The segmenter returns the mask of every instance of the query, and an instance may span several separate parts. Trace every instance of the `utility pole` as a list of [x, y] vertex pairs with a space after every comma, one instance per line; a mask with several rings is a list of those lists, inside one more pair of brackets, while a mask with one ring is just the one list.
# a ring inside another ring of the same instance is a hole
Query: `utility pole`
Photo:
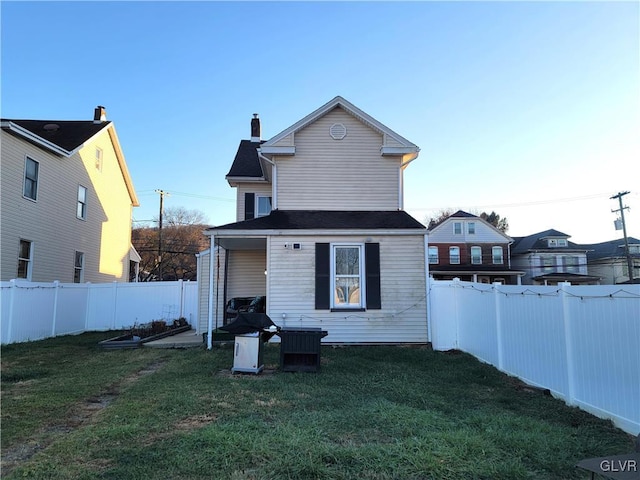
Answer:
[[155, 192], [159, 194], [160, 196], [159, 221], [158, 238], [158, 263], [159, 277], [161, 282], [163, 280], [162, 257], [162, 237], [164, 202], [164, 196], [170, 194], [160, 189], [156, 189]]
[[625, 192], [620, 192], [616, 195], [609, 198], [612, 199], [618, 199], [620, 208], [616, 210], [612, 210], [613, 214], [619, 212], [622, 225], [623, 233], [624, 237], [626, 254], [629, 276], [629, 281], [632, 285], [634, 282], [633, 262], [629, 247], [625, 221], [624, 214], [624, 209], [628, 210], [630, 208], [623, 205], [622, 201], [622, 197], [630, 193], [629, 190]]

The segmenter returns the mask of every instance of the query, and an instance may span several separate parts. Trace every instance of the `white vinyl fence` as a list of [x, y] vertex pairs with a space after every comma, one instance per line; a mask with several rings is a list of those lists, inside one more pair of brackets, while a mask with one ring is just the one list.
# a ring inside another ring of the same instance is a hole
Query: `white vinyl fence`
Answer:
[[197, 325], [197, 282], [168, 282], [95, 284], [41, 283], [12, 280], [8, 282], [0, 282], [1, 343], [5, 344], [43, 339], [60, 335], [80, 333], [87, 331], [100, 331], [121, 329], [155, 320], [172, 321], [182, 316], [192, 325]]
[[555, 286], [508, 286], [497, 284], [490, 285], [458, 281], [430, 281], [430, 311], [432, 344], [435, 350], [458, 349], [467, 352], [507, 373], [518, 377], [529, 384], [549, 389], [553, 395], [600, 417], [612, 419], [617, 426], [636, 436], [640, 431], [640, 285], [573, 286], [566, 284]]

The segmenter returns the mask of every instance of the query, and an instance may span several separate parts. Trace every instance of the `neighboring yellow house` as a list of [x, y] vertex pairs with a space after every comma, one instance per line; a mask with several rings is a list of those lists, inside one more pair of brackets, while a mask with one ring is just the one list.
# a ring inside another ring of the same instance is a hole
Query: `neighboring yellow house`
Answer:
[[426, 228], [403, 210], [403, 177], [405, 169], [418, 157], [419, 148], [343, 98], [338, 96], [267, 141], [261, 139], [260, 119], [256, 115], [251, 122], [251, 139], [241, 141], [226, 180], [237, 192], [237, 222], [208, 229], [205, 233], [211, 240], [211, 248], [199, 256], [199, 281], [200, 302], [198, 331], [209, 331], [223, 325], [225, 305], [233, 297], [266, 296], [266, 313], [281, 327], [319, 327], [329, 332], [324, 341], [331, 343], [424, 343], [428, 341], [426, 302]]
[[132, 208], [139, 205], [113, 123], [107, 120], [104, 107], [95, 108], [93, 121], [23, 120], [1, 119], [1, 233], [1, 280], [24, 279], [36, 282], [94, 282], [129, 281], [130, 272], [140, 260], [131, 243]]

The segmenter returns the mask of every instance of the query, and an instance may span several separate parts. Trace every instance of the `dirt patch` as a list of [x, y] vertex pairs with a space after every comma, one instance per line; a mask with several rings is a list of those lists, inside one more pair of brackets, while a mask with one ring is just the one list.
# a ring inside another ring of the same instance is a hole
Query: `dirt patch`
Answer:
[[19, 443], [2, 451], [2, 457], [0, 461], [1, 472], [6, 476], [14, 469], [31, 458], [40, 451], [45, 449], [59, 439], [61, 435], [67, 434], [85, 425], [91, 424], [97, 414], [106, 408], [117, 399], [122, 388], [131, 384], [143, 377], [159, 370], [166, 362], [157, 361], [126, 377], [121, 381], [108, 387], [104, 393], [87, 399], [70, 407], [66, 416], [60, 423], [47, 426], [38, 431], [33, 435], [34, 439]]
[[183, 419], [175, 423], [174, 426], [177, 430], [187, 431], [197, 429], [205, 426], [217, 421], [219, 415], [211, 414], [204, 414], [190, 417]]

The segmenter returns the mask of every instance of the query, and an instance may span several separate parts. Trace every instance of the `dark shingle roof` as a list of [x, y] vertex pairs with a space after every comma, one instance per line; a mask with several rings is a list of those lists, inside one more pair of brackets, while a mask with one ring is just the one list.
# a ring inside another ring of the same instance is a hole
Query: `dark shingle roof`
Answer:
[[[512, 254], [526, 253], [530, 250], [543, 249], [549, 249], [546, 239], [550, 237], [565, 238], [569, 239], [570, 235], [551, 229], [524, 237], [513, 237], [514, 243], [511, 249]], [[570, 249], [576, 249], [583, 250], [581, 246], [569, 241], [567, 241], [568, 247], [554, 247], [554, 250], [563, 249], [565, 250]]]
[[270, 215], [253, 219], [215, 227], [208, 230], [270, 230], [275, 229], [279, 230], [324, 229], [425, 229], [425, 226], [403, 211], [331, 211], [309, 210], [273, 210]]
[[265, 141], [253, 142], [249, 140], [241, 140], [241, 141], [232, 165], [226, 177], [263, 177], [263, 173], [257, 153], [257, 148]]
[[467, 212], [460, 210], [458, 210], [458, 211], [452, 214], [448, 218], [454, 217], [459, 218], [478, 218], [477, 216]]
[[[626, 256], [625, 242], [624, 238], [593, 244], [585, 244], [579, 246], [588, 250], [587, 257], [589, 260], [593, 260], [605, 258], [613, 258]], [[627, 238], [629, 245], [640, 245], [640, 240], [632, 237]], [[632, 256], [638, 256], [638, 254], [632, 254]]]
[[71, 121], [49, 120], [26, 120], [4, 119], [3, 117], [2, 122], [11, 122], [25, 129], [41, 138], [50, 142], [67, 151], [72, 151], [80, 146], [112, 122], [109, 121], [95, 123], [92, 121]]

